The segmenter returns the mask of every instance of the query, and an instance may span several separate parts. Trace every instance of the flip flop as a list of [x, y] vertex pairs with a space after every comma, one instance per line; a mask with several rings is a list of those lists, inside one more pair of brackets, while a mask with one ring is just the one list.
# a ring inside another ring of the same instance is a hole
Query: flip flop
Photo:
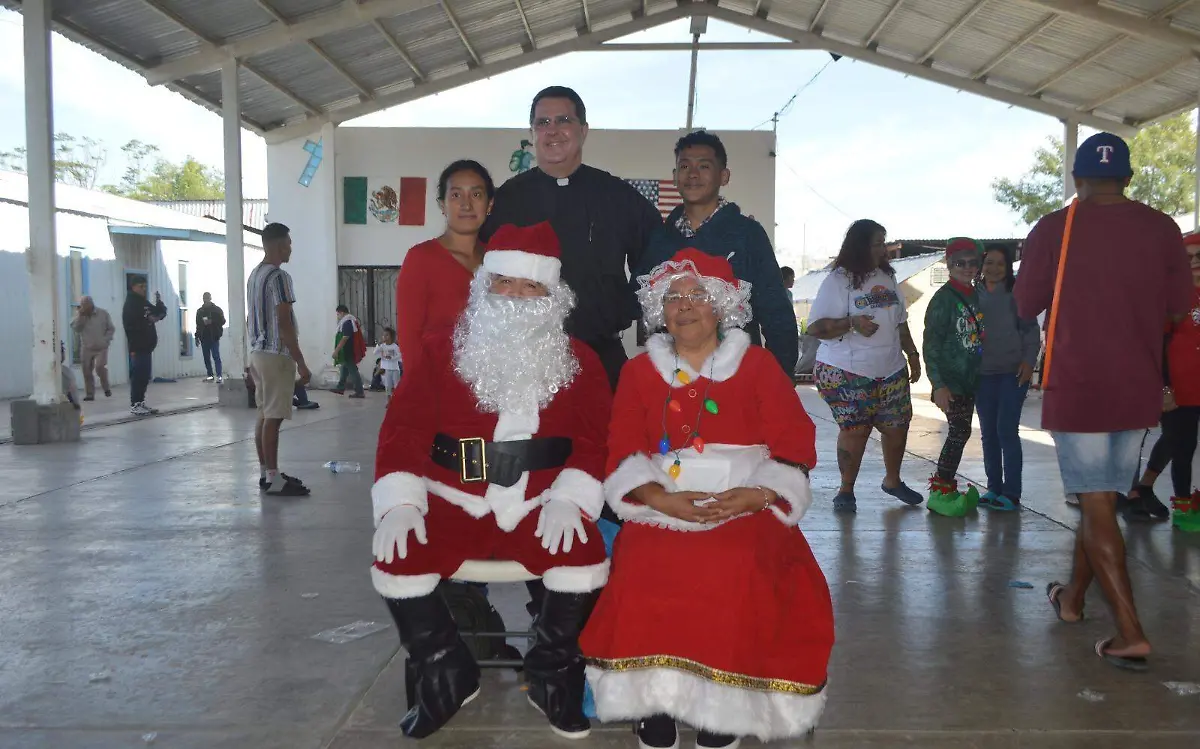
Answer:
[[1057, 598], [1066, 587], [1059, 582], [1055, 581], [1048, 584], [1046, 588], [1046, 597], [1053, 608], [1057, 617], [1060, 622], [1071, 624], [1076, 624], [1084, 621], [1084, 613], [1082, 608], [1079, 613], [1079, 619], [1075, 620], [1066, 620], [1062, 617], [1061, 610], [1061, 604]]
[[1117, 668], [1135, 672], [1145, 672], [1149, 669], [1147, 658], [1140, 656], [1118, 656], [1107, 652], [1107, 648], [1112, 642], [1114, 638], [1106, 638], [1098, 641], [1095, 646], [1095, 653], [1107, 663]]

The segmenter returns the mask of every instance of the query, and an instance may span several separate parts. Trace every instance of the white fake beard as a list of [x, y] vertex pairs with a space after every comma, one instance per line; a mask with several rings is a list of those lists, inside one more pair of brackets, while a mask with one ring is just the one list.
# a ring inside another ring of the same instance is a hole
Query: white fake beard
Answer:
[[454, 360], [456, 372], [472, 389], [481, 411], [488, 413], [513, 412], [529, 414], [544, 409], [558, 392], [570, 384], [578, 373], [579, 365], [563, 327], [565, 319], [574, 305], [573, 293], [563, 284], [558, 284], [547, 297], [509, 297], [490, 293], [490, 274], [481, 273], [472, 284], [469, 306], [457, 324], [454, 335]]

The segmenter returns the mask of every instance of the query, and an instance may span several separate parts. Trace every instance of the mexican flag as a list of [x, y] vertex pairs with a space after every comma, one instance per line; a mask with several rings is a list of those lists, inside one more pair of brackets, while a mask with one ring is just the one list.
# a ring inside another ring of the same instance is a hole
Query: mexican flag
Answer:
[[396, 178], [355, 176], [343, 178], [343, 223], [352, 225], [385, 224], [408, 226], [425, 226], [426, 193], [426, 177], [402, 177]]

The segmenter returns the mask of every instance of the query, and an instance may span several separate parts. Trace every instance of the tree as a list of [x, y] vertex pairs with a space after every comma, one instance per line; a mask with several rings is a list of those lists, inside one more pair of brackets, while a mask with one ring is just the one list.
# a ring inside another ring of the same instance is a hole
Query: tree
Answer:
[[[1195, 205], [1196, 134], [1193, 128], [1192, 113], [1186, 112], [1140, 131], [1129, 141], [1134, 175], [1127, 193], [1131, 198], [1148, 204], [1172, 216], [1183, 215], [1193, 210]], [[1027, 173], [1016, 181], [1005, 178], [992, 182], [993, 198], [1019, 215], [1024, 223], [1031, 224], [1043, 216], [1062, 207], [1062, 175], [1065, 150], [1061, 139], [1049, 137], [1046, 146], [1039, 147], [1034, 154], [1033, 164]]]
[[151, 201], [223, 199], [224, 195], [224, 178], [222, 173], [215, 168], [202, 164], [189, 155], [183, 163], [176, 164], [160, 159], [151, 170], [129, 189], [118, 193], [133, 199]]
[[[104, 144], [89, 137], [76, 137], [68, 133], [55, 133], [54, 138], [54, 161], [56, 182], [82, 187], [94, 190], [100, 170], [107, 161], [107, 149]], [[24, 174], [27, 168], [27, 153], [25, 147], [16, 147], [9, 151], [0, 151], [0, 168]]]

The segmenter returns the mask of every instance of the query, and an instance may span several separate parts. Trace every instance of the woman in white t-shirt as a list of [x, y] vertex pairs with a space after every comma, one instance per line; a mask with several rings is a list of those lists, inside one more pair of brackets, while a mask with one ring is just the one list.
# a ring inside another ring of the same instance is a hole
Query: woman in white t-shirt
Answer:
[[813, 377], [839, 428], [837, 453], [842, 482], [834, 501], [834, 512], [856, 513], [855, 483], [872, 427], [881, 432], [885, 466], [882, 491], [909, 505], [919, 504], [924, 498], [901, 480], [900, 469], [912, 414], [910, 384], [919, 380], [921, 370], [918, 351], [908, 329], [905, 303], [888, 260], [885, 227], [866, 218], [851, 224], [831, 273], [823, 282], [810, 309], [808, 333], [820, 339]]

